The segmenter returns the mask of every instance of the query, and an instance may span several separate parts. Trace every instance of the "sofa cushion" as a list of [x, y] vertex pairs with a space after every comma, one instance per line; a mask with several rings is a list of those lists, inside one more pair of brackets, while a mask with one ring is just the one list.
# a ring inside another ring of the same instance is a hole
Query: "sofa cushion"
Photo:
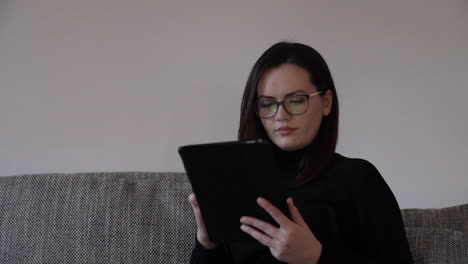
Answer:
[[192, 211], [187, 199], [191, 189], [183, 173], [99, 173], [27, 175], [7, 177], [0, 177], [0, 263], [158, 263], [162, 264], [175, 263], [188, 263], [189, 255], [194, 243], [196, 227]]
[[406, 228], [407, 235], [414, 261], [414, 263], [423, 264], [434, 264], [438, 263], [457, 264], [466, 264], [468, 259], [468, 232], [464, 232], [455, 230], [436, 228]]
[[436, 228], [449, 229], [461, 231], [468, 232], [468, 204], [461, 205], [437, 209], [403, 209], [402, 214], [406, 227], [427, 228]]

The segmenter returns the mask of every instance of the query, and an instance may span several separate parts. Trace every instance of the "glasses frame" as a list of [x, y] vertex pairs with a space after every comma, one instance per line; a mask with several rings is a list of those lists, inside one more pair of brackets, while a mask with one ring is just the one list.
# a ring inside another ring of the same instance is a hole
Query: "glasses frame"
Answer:
[[[283, 100], [279, 101], [277, 101], [273, 99], [267, 99], [276, 102], [276, 109], [275, 113], [271, 116], [267, 117], [261, 117], [259, 113], [258, 106], [259, 101], [263, 99], [264, 98], [257, 99], [256, 101], [255, 112], [259, 118], [266, 119], [272, 118], [275, 117], [280, 107], [283, 106], [283, 109], [290, 115], [301, 115], [307, 112], [309, 106], [309, 102], [310, 98], [314, 96], [323, 92], [324, 91], [320, 91], [315, 93], [309, 94], [296, 94], [285, 97]], [[289, 112], [287, 108], [285, 107], [284, 102], [288, 100], [290, 98], [295, 96], [306, 96], [307, 98], [307, 106], [305, 111], [301, 113], [297, 114], [293, 114]]]

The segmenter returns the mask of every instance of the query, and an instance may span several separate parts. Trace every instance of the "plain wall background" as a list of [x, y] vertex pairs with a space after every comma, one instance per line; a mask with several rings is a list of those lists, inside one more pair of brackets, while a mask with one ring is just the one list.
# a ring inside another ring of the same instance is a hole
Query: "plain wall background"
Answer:
[[251, 67], [264, 50], [279, 40], [304, 42], [318, 50], [328, 62], [335, 80], [340, 102], [340, 132], [337, 152], [347, 156], [367, 159], [377, 167], [392, 189], [402, 208], [417, 207], [423, 208], [449, 206], [468, 202], [468, 121], [468, 0], [320, 1], [226, 1], [210, 0], [194, 1], [40, 0], [0, 0], [0, 175], [59, 172], [138, 171], [184, 171], [177, 152], [178, 145], [236, 139], [241, 97]]

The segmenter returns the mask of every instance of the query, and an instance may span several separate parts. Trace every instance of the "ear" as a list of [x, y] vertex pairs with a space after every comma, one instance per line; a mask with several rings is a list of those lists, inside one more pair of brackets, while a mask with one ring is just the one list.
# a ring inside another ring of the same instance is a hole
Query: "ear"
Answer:
[[328, 116], [330, 114], [332, 107], [333, 98], [333, 94], [331, 90], [327, 90], [325, 94], [322, 98], [322, 106], [323, 114], [324, 116]]

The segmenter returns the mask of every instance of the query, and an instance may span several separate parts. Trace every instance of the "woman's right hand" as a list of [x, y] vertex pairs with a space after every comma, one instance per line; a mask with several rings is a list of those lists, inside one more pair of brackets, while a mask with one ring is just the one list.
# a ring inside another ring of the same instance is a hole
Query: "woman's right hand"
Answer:
[[205, 248], [210, 249], [215, 249], [218, 245], [210, 240], [209, 239], [208, 234], [206, 230], [206, 229], [196, 197], [194, 193], [191, 193], [188, 198], [191, 205], [193, 209], [196, 220], [197, 228], [197, 239], [201, 245]]

